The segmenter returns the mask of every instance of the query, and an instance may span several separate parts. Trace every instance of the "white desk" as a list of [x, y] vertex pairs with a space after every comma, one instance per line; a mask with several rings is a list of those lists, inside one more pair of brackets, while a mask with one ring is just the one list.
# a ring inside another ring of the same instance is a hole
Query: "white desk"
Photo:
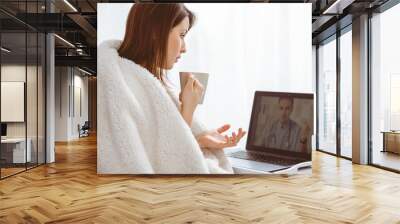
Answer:
[[[27, 138], [27, 143], [28, 143], [26, 148], [27, 150], [25, 152], [25, 138], [7, 138], [5, 139], [1, 139], [2, 149], [2, 151], [11, 150], [12, 150], [12, 163], [20, 163], [31, 162], [31, 146], [32, 142], [30, 138]], [[27, 160], [27, 161], [24, 160], [28, 159]], [[9, 148], [12, 147], [11, 149]]]

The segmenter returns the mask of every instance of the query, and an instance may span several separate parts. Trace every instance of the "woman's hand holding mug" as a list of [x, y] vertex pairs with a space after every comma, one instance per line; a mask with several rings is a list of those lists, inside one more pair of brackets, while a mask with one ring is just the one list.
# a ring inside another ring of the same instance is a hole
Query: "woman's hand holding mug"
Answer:
[[189, 111], [193, 113], [195, 110], [202, 96], [204, 89], [204, 88], [200, 82], [196, 79], [189, 73], [188, 74], [188, 78], [186, 83], [183, 89], [180, 94], [180, 99], [182, 103], [182, 110], [185, 111]]
[[184, 119], [190, 127], [192, 120], [194, 111], [199, 103], [203, 93], [204, 89], [204, 88], [201, 83], [197, 80], [189, 73], [187, 74], [188, 76], [187, 81], [183, 89], [179, 95], [179, 99], [181, 102], [181, 113]]

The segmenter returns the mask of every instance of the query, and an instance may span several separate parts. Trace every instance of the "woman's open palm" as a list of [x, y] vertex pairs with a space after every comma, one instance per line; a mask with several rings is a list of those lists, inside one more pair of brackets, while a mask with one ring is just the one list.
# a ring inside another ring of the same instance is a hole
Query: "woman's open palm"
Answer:
[[240, 139], [247, 133], [241, 129], [243, 128], [239, 128], [238, 133], [232, 132], [232, 136], [224, 135], [223, 133], [229, 129], [231, 125], [227, 124], [215, 130], [204, 133], [196, 137], [197, 140], [200, 146], [200, 147], [204, 148], [219, 149], [223, 149], [223, 148], [236, 146], [237, 144], [240, 140]]

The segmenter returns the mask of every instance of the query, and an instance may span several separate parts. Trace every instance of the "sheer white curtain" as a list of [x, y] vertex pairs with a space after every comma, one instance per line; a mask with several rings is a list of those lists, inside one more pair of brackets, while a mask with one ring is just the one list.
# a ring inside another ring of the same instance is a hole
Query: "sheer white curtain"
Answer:
[[[186, 37], [187, 52], [169, 73], [169, 78], [179, 87], [178, 71], [191, 71], [206, 72], [210, 74], [207, 90], [203, 104], [198, 107], [197, 113], [209, 127], [216, 127], [225, 123], [229, 123], [236, 129], [240, 127], [248, 129], [254, 94], [256, 90], [274, 91], [313, 92], [313, 82], [311, 57], [312, 53], [311, 34], [311, 4], [251, 4], [246, 3], [242, 4], [187, 4], [187, 7], [195, 13], [198, 21]], [[246, 143], [242, 140], [241, 145]]]
[[[313, 82], [311, 57], [312, 53], [311, 34], [311, 4], [264, 4], [260, 3], [224, 4], [192, 4], [184, 4], [197, 15], [197, 20], [195, 25], [186, 37], [187, 52], [168, 74], [169, 79], [179, 89], [179, 71], [185, 71], [206, 72], [210, 74], [207, 90], [203, 104], [199, 106], [197, 112], [207, 126], [211, 128], [228, 123], [235, 129], [242, 127], [248, 129], [254, 94], [256, 90], [274, 91], [313, 92]], [[127, 13], [123, 15], [124, 10], [116, 9], [120, 7], [129, 8], [132, 4], [121, 4], [117, 6], [113, 4], [99, 4], [98, 10], [98, 41], [116, 37], [126, 26], [122, 23], [114, 23], [108, 17], [117, 16], [126, 17]], [[246, 143], [242, 140], [241, 145]]]

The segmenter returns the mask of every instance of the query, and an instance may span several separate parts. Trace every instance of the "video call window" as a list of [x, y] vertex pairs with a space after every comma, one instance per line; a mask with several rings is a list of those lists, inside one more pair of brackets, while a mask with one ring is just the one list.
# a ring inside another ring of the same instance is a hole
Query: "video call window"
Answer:
[[250, 139], [250, 145], [265, 148], [283, 150], [292, 152], [311, 153], [311, 138], [313, 134], [313, 99], [297, 97], [290, 95], [282, 95], [280, 96], [262, 96], [256, 97], [253, 114], [252, 129], [254, 138]]

